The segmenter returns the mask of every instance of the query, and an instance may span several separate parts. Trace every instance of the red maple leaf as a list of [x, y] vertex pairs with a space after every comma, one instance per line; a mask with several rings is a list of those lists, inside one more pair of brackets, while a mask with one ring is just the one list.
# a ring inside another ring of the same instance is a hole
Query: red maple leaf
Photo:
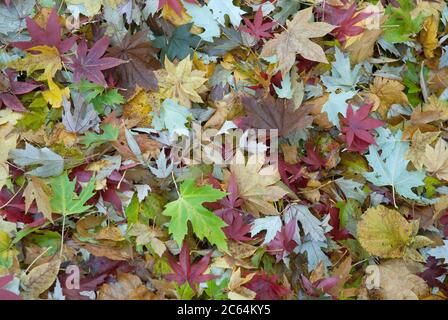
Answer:
[[51, 47], [56, 47], [61, 55], [71, 49], [75, 43], [76, 39], [75, 37], [71, 37], [61, 41], [61, 26], [59, 22], [59, 18], [56, 9], [53, 9], [50, 14], [45, 29], [41, 28], [35, 21], [28, 17], [25, 18], [26, 20], [27, 29], [32, 39], [31, 41], [13, 42], [12, 45], [22, 50], [25, 50], [35, 46], [45, 45]]
[[109, 45], [109, 37], [103, 37], [94, 44], [92, 48], [88, 49], [86, 40], [82, 39], [78, 45], [76, 56], [72, 57], [70, 62], [67, 64], [74, 73], [74, 82], [77, 83], [84, 77], [88, 80], [95, 83], [105, 86], [107, 85], [102, 71], [115, 67], [126, 62], [120, 59], [109, 57], [102, 57], [106, 51]]
[[298, 164], [292, 164], [286, 163], [284, 159], [280, 155], [278, 163], [278, 170], [280, 175], [281, 181], [287, 185], [292, 191], [297, 192], [298, 188], [302, 188], [306, 187], [308, 180], [304, 177], [302, 168], [301, 164], [297, 163]]
[[437, 259], [431, 255], [427, 260], [425, 266], [425, 270], [418, 275], [425, 280], [430, 287], [438, 287], [446, 296], [448, 293], [448, 286], [438, 279], [444, 275], [448, 273], [448, 264], [442, 263], [442, 259]]
[[330, 218], [329, 223], [332, 228], [332, 229], [329, 233], [333, 238], [335, 241], [344, 240], [352, 237], [346, 229], [341, 229], [340, 226], [340, 210], [339, 208], [331, 207], [329, 210]]
[[370, 130], [374, 129], [383, 125], [382, 121], [368, 117], [370, 111], [373, 105], [370, 104], [360, 107], [358, 111], [354, 112], [350, 104], [347, 111], [346, 117], [342, 119], [342, 126], [341, 131], [343, 134], [343, 138], [348, 146], [347, 150], [362, 153], [372, 144], [376, 144], [374, 138]]
[[307, 143], [305, 147], [307, 154], [307, 156], [302, 158], [302, 161], [306, 163], [311, 171], [315, 171], [320, 170], [320, 169], [325, 167], [326, 161], [326, 159], [322, 158], [320, 154], [315, 147], [314, 149], [312, 143]]
[[13, 275], [8, 275], [6, 276], [0, 277], [0, 300], [22, 300], [22, 297], [8, 290], [2, 288], [4, 287], [14, 279]]
[[356, 13], [357, 7], [356, 2], [352, 2], [354, 3], [347, 9], [342, 6], [333, 6], [328, 4], [317, 9], [317, 13], [324, 21], [333, 25], [337, 26], [331, 33], [337, 38], [339, 42], [344, 43], [349, 36], [355, 36], [360, 34], [365, 30], [360, 26], [356, 26], [356, 24], [372, 15], [372, 12], [366, 12]]
[[3, 104], [7, 107], [15, 111], [22, 112], [26, 110], [21, 101], [16, 96], [27, 93], [33, 90], [39, 86], [37, 85], [26, 82], [20, 82], [16, 80], [16, 73], [11, 70], [6, 69], [4, 73], [0, 72], [0, 109]]
[[296, 230], [297, 224], [296, 220], [292, 219], [288, 223], [283, 226], [277, 233], [274, 239], [269, 242], [267, 251], [272, 254], [275, 254], [276, 258], [276, 262], [279, 262], [284, 257], [286, 253], [290, 253], [296, 248], [298, 244], [293, 238], [294, 234]]
[[[158, 10], [160, 10], [165, 4], [169, 6], [172, 10], [173, 9], [176, 14], [180, 17], [182, 17], [182, 6], [179, 0], [159, 0]], [[189, 3], [195, 4], [197, 2], [194, 0], [184, 0]]]
[[261, 5], [255, 15], [253, 22], [246, 18], [244, 18], [244, 21], [246, 26], [241, 26], [241, 31], [245, 32], [253, 36], [258, 39], [266, 38], [270, 38], [272, 37], [272, 33], [266, 31], [270, 30], [275, 24], [275, 22], [271, 21], [272, 22], [263, 23], [263, 15], [262, 8]]
[[277, 283], [277, 277], [274, 275], [270, 276], [263, 272], [254, 276], [251, 281], [243, 286], [255, 292], [256, 292], [256, 300], [278, 300], [285, 297], [291, 293], [288, 289], [282, 286]]
[[179, 257], [179, 262], [177, 262], [172, 255], [168, 254], [168, 262], [170, 266], [174, 273], [166, 275], [166, 279], [170, 281], [175, 281], [179, 286], [187, 282], [191, 288], [195, 290], [196, 286], [201, 283], [218, 277], [210, 274], [205, 275], [203, 274], [208, 267], [211, 256], [211, 252], [205, 256], [201, 258], [201, 260], [195, 264], [191, 264], [190, 259], [190, 251], [187, 244], [184, 243], [181, 250]]
[[334, 276], [318, 280], [312, 283], [311, 281], [302, 274], [301, 277], [302, 282], [302, 286], [304, 289], [307, 295], [314, 297], [319, 297], [326, 293], [338, 283], [340, 279], [339, 276]]

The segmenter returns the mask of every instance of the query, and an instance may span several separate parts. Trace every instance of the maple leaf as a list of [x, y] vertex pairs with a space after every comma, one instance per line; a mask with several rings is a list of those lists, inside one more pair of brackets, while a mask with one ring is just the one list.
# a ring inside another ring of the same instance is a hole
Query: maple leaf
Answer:
[[65, 128], [68, 132], [81, 133], [85, 132], [96, 124], [98, 116], [97, 112], [93, 108], [92, 104], [87, 103], [83, 97], [79, 94], [73, 92], [72, 97], [74, 105], [74, 112], [72, 113], [70, 101], [66, 100], [63, 102], [64, 112], [62, 118], [62, 122]]
[[319, 16], [323, 18], [324, 21], [332, 25], [336, 26], [331, 33], [335, 35], [339, 42], [343, 44], [345, 43], [348, 37], [352, 37], [356, 36], [360, 34], [365, 30], [362, 26], [355, 25], [371, 16], [373, 12], [357, 12], [357, 3], [353, 2], [347, 9], [343, 6], [336, 6], [328, 4], [318, 7], [317, 12]]
[[422, 200], [411, 189], [425, 184], [423, 181], [425, 174], [420, 171], [408, 171], [406, 168], [409, 161], [404, 159], [406, 153], [408, 149], [408, 145], [404, 143], [398, 143], [389, 156], [384, 160], [380, 157], [376, 148], [371, 145], [369, 147], [369, 153], [366, 157], [370, 165], [375, 171], [364, 173], [364, 176], [371, 182], [378, 186], [392, 186], [396, 192], [407, 198], [417, 200]]
[[0, 73], [0, 109], [4, 103], [4, 105], [12, 110], [21, 112], [26, 110], [22, 103], [18, 98], [17, 95], [21, 95], [32, 91], [38, 87], [38, 85], [26, 82], [17, 81], [17, 74], [11, 70], [8, 69]]
[[290, 290], [289, 290], [282, 286], [277, 283], [277, 276], [274, 275], [270, 276], [263, 272], [261, 274], [257, 274], [253, 277], [252, 277], [251, 281], [243, 286], [255, 292], [256, 292], [256, 300], [278, 300], [290, 294]]
[[343, 133], [343, 137], [348, 146], [347, 150], [362, 153], [364, 153], [371, 144], [375, 144], [374, 138], [371, 132], [371, 130], [381, 126], [384, 124], [382, 121], [368, 117], [370, 111], [373, 105], [367, 105], [361, 106], [355, 113], [353, 110], [351, 105], [349, 105], [346, 117], [342, 119], [341, 133]]
[[278, 69], [284, 74], [292, 68], [295, 62], [296, 54], [300, 54], [306, 59], [319, 62], [329, 63], [322, 48], [318, 45], [310, 40], [310, 38], [315, 38], [324, 36], [336, 27], [323, 22], [308, 22], [313, 18], [312, 7], [299, 11], [292, 20], [287, 22], [287, 30], [275, 35], [275, 38], [268, 41], [262, 49], [261, 56], [268, 57], [276, 55], [279, 62]]
[[274, 165], [264, 166], [265, 158], [262, 154], [253, 155], [248, 158], [247, 163], [242, 152], [238, 150], [230, 167], [230, 173], [236, 177], [238, 188], [238, 194], [240, 198], [244, 199], [243, 208], [253, 215], [257, 216], [261, 213], [272, 215], [278, 214], [277, 210], [270, 202], [279, 200], [288, 192], [275, 184], [280, 180], [279, 174]]
[[165, 35], [157, 36], [153, 42], [155, 47], [161, 49], [160, 57], [161, 61], [165, 60], [166, 56], [167, 58], [172, 61], [176, 59], [184, 59], [191, 55], [200, 42], [201, 38], [195, 34], [189, 33], [194, 23], [188, 23], [175, 28], [170, 37], [168, 37]]
[[301, 276], [302, 284], [303, 287], [307, 295], [315, 297], [319, 297], [331, 290], [336, 285], [339, 280], [339, 277], [335, 276], [322, 279], [312, 282], [302, 274]]
[[51, 191], [49, 187], [45, 183], [42, 179], [32, 176], [25, 189], [23, 193], [25, 200], [25, 212], [28, 211], [33, 201], [35, 201], [37, 206], [38, 210], [41, 211], [45, 218], [52, 221], [52, 210], [49, 198], [49, 195]]
[[448, 272], [448, 263], [442, 263], [442, 259], [437, 259], [431, 255], [427, 260], [425, 266], [425, 270], [418, 274], [422, 278], [426, 281], [427, 284], [432, 287], [437, 287], [443, 291], [445, 295], [448, 293], [448, 286], [438, 279]]
[[193, 70], [193, 63], [188, 56], [185, 59], [181, 61], [176, 65], [166, 58], [165, 59], [165, 69], [158, 74], [159, 85], [160, 89], [159, 91], [163, 97], [173, 99], [181, 105], [187, 107], [191, 107], [191, 102], [201, 103], [203, 101], [199, 94], [207, 90], [204, 84], [207, 80], [203, 71]]
[[196, 290], [196, 286], [202, 283], [218, 277], [214, 275], [208, 274], [205, 275], [204, 273], [208, 267], [212, 252], [201, 258], [200, 261], [194, 264], [191, 264], [190, 257], [190, 251], [187, 244], [185, 242], [182, 246], [179, 257], [179, 262], [176, 262], [174, 258], [171, 254], [168, 254], [168, 261], [171, 268], [175, 273], [166, 275], [166, 279], [170, 281], [175, 281], [179, 286], [187, 282], [193, 290]]
[[263, 14], [262, 7], [260, 6], [255, 15], [253, 22], [246, 18], [244, 18], [244, 21], [246, 26], [240, 27], [241, 31], [245, 32], [257, 38], [258, 39], [268, 38], [272, 38], [272, 34], [267, 30], [270, 30], [275, 24], [275, 22], [271, 21], [272, 22], [263, 23]]
[[251, 127], [261, 129], [278, 129], [278, 136], [285, 136], [294, 131], [306, 128], [308, 126], [312, 123], [313, 118], [310, 114], [310, 107], [306, 106], [300, 106], [296, 108], [291, 100], [283, 99], [276, 99], [269, 95], [263, 97], [258, 93], [256, 97], [248, 96], [243, 96], [242, 103], [248, 116]]
[[293, 238], [296, 231], [297, 225], [296, 220], [292, 219], [282, 227], [277, 233], [274, 239], [270, 241], [267, 247], [269, 253], [276, 255], [276, 261], [278, 262], [286, 256], [287, 254], [292, 252], [298, 245], [298, 244]]
[[374, 81], [370, 85], [370, 92], [375, 95], [380, 99], [380, 104], [378, 112], [384, 119], [390, 107], [394, 104], [399, 104], [405, 107], [409, 102], [406, 94], [402, 91], [406, 88], [399, 81], [380, 77], [375, 77]]
[[422, 170], [424, 162], [424, 158], [426, 147], [435, 141], [439, 137], [440, 132], [427, 132], [423, 133], [418, 129], [412, 136], [412, 142], [410, 147], [404, 159], [410, 160], [414, 166], [418, 170]]
[[221, 206], [225, 207], [214, 211], [215, 214], [222, 218], [224, 222], [228, 225], [223, 230], [228, 239], [231, 239], [237, 241], [247, 241], [252, 239], [246, 235], [250, 232], [251, 226], [245, 222], [242, 214], [238, 208], [242, 205], [243, 199], [239, 198], [239, 193], [238, 188], [237, 181], [236, 177], [232, 174], [229, 179], [227, 188], [228, 196], [218, 201]]
[[307, 151], [307, 156], [301, 158], [301, 160], [307, 164], [308, 164], [308, 168], [313, 171], [315, 171], [320, 170], [320, 169], [325, 167], [327, 160], [321, 157], [321, 156], [316, 147], [314, 149], [312, 143], [307, 143], [305, 147], [306, 153]]
[[76, 41], [76, 37], [73, 36], [63, 40], [61, 40], [61, 26], [59, 22], [59, 18], [57, 12], [57, 10], [53, 8], [48, 18], [47, 23], [45, 29], [40, 27], [36, 22], [29, 17], [25, 17], [26, 21], [27, 29], [32, 39], [31, 41], [13, 42], [12, 45], [22, 50], [26, 50], [36, 46], [42, 46], [55, 47], [60, 54], [64, 54], [72, 48]]
[[395, 7], [390, 4], [386, 7], [385, 13], [388, 15], [388, 19], [384, 22], [383, 27], [385, 28], [384, 37], [386, 41], [397, 43], [405, 42], [411, 40], [411, 36], [417, 33], [421, 30], [425, 15], [420, 12], [417, 16], [413, 17], [411, 13], [415, 7], [412, 0], [396, 0], [399, 6]]
[[440, 179], [448, 181], [448, 145], [443, 139], [439, 139], [436, 144], [434, 148], [429, 145], [430, 144], [426, 145], [423, 161], [424, 166], [426, 167], [428, 171], [433, 173]]
[[117, 84], [128, 90], [127, 94], [129, 97], [137, 85], [147, 90], [152, 90], [154, 91], [158, 89], [157, 80], [153, 70], [160, 68], [160, 64], [156, 57], [157, 50], [153, 48], [151, 44], [148, 40], [148, 31], [140, 31], [132, 35], [129, 32], [118, 45], [108, 49], [109, 56], [123, 60], [128, 62], [118, 66], [115, 71], [119, 75]]
[[8, 66], [17, 70], [18, 71], [26, 71], [29, 76], [34, 72], [38, 70], [44, 70], [42, 75], [36, 78], [39, 80], [46, 80], [51, 79], [55, 76], [56, 72], [62, 68], [62, 62], [60, 57], [59, 52], [56, 47], [40, 46], [36, 46], [28, 49], [25, 57], [21, 59], [16, 60], [9, 63]]
[[174, 240], [181, 245], [188, 231], [188, 221], [190, 221], [195, 235], [201, 239], [205, 238], [215, 245], [221, 250], [227, 251], [227, 246], [225, 234], [221, 229], [227, 225], [222, 220], [207, 209], [201, 203], [215, 201], [224, 197], [227, 193], [214, 189], [209, 185], [205, 185], [200, 187], [196, 187], [192, 179], [183, 182], [180, 187], [178, 199], [167, 204], [162, 214], [171, 217], [169, 225], [169, 231], [173, 236]]
[[102, 71], [115, 67], [126, 62], [117, 58], [107, 57], [102, 57], [106, 51], [109, 45], [109, 37], [104, 37], [99, 40], [88, 50], [87, 41], [83, 38], [78, 45], [76, 56], [71, 57], [71, 62], [67, 63], [67, 65], [74, 73], [74, 82], [78, 83], [83, 77], [95, 83], [105, 86], [107, 85]]
[[419, 221], [415, 220], [408, 222], [398, 211], [379, 205], [380, 206], [370, 208], [363, 214], [362, 219], [358, 224], [357, 229], [357, 236], [359, 241], [365, 250], [371, 254], [384, 258], [401, 258], [405, 257], [417, 261], [424, 261], [417, 249], [431, 245], [432, 241], [426, 237], [417, 235], [419, 227]]
[[58, 177], [53, 178], [50, 184], [53, 194], [50, 201], [53, 212], [61, 214], [65, 216], [67, 215], [78, 214], [84, 212], [92, 206], [85, 204], [94, 194], [94, 187], [95, 189], [94, 179], [91, 179], [87, 185], [82, 190], [78, 197], [75, 193], [76, 180], [70, 181], [66, 172]]

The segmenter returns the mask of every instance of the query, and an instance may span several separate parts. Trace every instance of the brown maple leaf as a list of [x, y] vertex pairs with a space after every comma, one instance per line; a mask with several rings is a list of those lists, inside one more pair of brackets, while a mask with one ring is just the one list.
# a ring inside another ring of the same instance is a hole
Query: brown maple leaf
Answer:
[[244, 96], [242, 99], [242, 103], [249, 118], [249, 122], [252, 127], [260, 129], [278, 129], [279, 136], [284, 136], [296, 130], [302, 129], [312, 124], [313, 118], [310, 114], [310, 106], [302, 106], [295, 108], [293, 103], [291, 100], [281, 99], [276, 99], [269, 95], [262, 97], [259, 92], [256, 97], [248, 96]]
[[122, 42], [108, 50], [109, 56], [127, 61], [127, 63], [121, 65], [114, 71], [118, 73], [118, 83], [120, 86], [129, 90], [129, 95], [132, 93], [137, 85], [147, 90], [152, 90], [154, 91], [158, 89], [157, 83], [157, 79], [153, 71], [160, 68], [160, 64], [156, 57], [157, 49], [153, 48], [147, 37], [147, 31], [141, 31], [132, 35], [127, 34], [122, 41]]

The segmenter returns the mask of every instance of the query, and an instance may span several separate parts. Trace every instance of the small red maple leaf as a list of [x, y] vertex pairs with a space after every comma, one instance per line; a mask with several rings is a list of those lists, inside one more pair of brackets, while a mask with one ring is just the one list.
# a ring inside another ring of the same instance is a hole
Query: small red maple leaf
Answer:
[[332, 228], [332, 229], [329, 233], [333, 238], [335, 241], [345, 240], [352, 237], [347, 230], [343, 228], [341, 230], [340, 221], [340, 210], [339, 208], [331, 207], [329, 210], [330, 218], [329, 223]]
[[319, 297], [326, 293], [337, 284], [340, 280], [338, 276], [334, 276], [318, 280], [312, 283], [311, 281], [302, 274], [301, 277], [302, 282], [302, 286], [304, 289], [307, 295], [315, 297]]
[[361, 153], [365, 152], [370, 145], [375, 143], [374, 137], [370, 131], [371, 130], [381, 126], [384, 124], [382, 121], [368, 117], [370, 111], [373, 105], [371, 104], [360, 107], [358, 111], [354, 112], [351, 105], [348, 106], [346, 117], [342, 119], [342, 126], [341, 131], [343, 134], [343, 138], [348, 146], [347, 150]]
[[4, 289], [3, 288], [14, 279], [13, 275], [7, 275], [3, 277], [0, 277], [0, 300], [22, 300], [22, 297], [8, 290]]
[[22, 50], [25, 50], [37, 46], [43, 45], [51, 47], [56, 47], [61, 55], [71, 49], [75, 43], [76, 39], [75, 37], [71, 37], [61, 41], [61, 26], [59, 22], [59, 18], [56, 9], [53, 9], [50, 14], [45, 29], [41, 28], [35, 21], [28, 17], [25, 17], [26, 21], [27, 29], [32, 39], [31, 41], [13, 42], [12, 45]]
[[257, 274], [251, 279], [252, 280], [243, 286], [255, 292], [256, 292], [256, 300], [278, 300], [285, 297], [291, 293], [288, 289], [282, 286], [277, 283], [277, 276], [274, 275], [270, 276], [263, 272], [261, 274]]
[[102, 57], [106, 51], [109, 45], [109, 37], [103, 37], [98, 41], [88, 50], [86, 39], [82, 39], [78, 45], [76, 56], [71, 58], [71, 62], [67, 63], [69, 67], [74, 73], [74, 82], [77, 83], [84, 77], [88, 80], [95, 83], [105, 86], [107, 85], [102, 71], [112, 68], [126, 62], [126, 61], [120, 59], [109, 57]]
[[253, 36], [258, 39], [267, 38], [271, 38], [272, 34], [266, 31], [270, 30], [275, 24], [275, 22], [271, 21], [272, 22], [263, 23], [263, 14], [261, 5], [255, 15], [253, 22], [246, 18], [244, 18], [244, 21], [246, 26], [241, 26], [241, 31], [245, 32]]
[[364, 12], [356, 13], [357, 7], [356, 2], [352, 2], [354, 3], [347, 9], [342, 6], [333, 6], [328, 4], [317, 9], [317, 13], [324, 21], [338, 27], [334, 28], [331, 33], [337, 38], [339, 42], [344, 43], [349, 36], [355, 36], [360, 34], [364, 31], [363, 27], [354, 25], [356, 24], [372, 15], [372, 12]]
[[211, 252], [205, 256], [201, 258], [201, 260], [195, 264], [191, 264], [190, 259], [190, 251], [187, 244], [184, 243], [181, 250], [179, 257], [179, 262], [177, 262], [172, 255], [168, 254], [168, 262], [170, 266], [174, 273], [166, 275], [166, 279], [170, 281], [175, 281], [179, 286], [187, 282], [194, 291], [197, 285], [212, 279], [217, 278], [217, 276], [209, 274], [205, 275], [203, 274], [208, 267], [211, 256]]
[[306, 163], [311, 171], [315, 171], [325, 167], [326, 161], [326, 159], [322, 158], [320, 154], [315, 147], [314, 149], [312, 143], [307, 143], [305, 147], [307, 154], [307, 156], [302, 158], [302, 161]]
[[292, 219], [287, 223], [283, 227], [277, 233], [274, 239], [269, 242], [267, 251], [272, 254], [275, 254], [276, 258], [276, 262], [279, 262], [284, 257], [286, 253], [290, 253], [296, 248], [298, 244], [293, 238], [296, 230], [297, 224], [296, 220]]

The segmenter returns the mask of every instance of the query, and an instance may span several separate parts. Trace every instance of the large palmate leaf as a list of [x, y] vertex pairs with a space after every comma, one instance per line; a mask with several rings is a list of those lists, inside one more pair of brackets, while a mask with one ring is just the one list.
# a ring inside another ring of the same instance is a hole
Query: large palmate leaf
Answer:
[[214, 188], [209, 185], [199, 187], [195, 186], [194, 180], [186, 180], [180, 185], [179, 198], [176, 200], [167, 204], [162, 214], [171, 217], [169, 225], [169, 231], [180, 247], [188, 231], [188, 222], [190, 222], [194, 233], [200, 239], [206, 239], [211, 243], [216, 245], [219, 250], [227, 251], [227, 246], [225, 234], [222, 230], [226, 225], [222, 219], [215, 215], [201, 204], [205, 202], [212, 202], [221, 199], [227, 194]]
[[152, 47], [151, 43], [148, 39], [148, 32], [144, 31], [140, 31], [132, 35], [128, 33], [120, 43], [108, 50], [109, 56], [126, 61], [126, 63], [119, 65], [116, 70], [118, 82], [120, 86], [129, 90], [127, 94], [129, 97], [137, 85], [147, 90], [157, 90], [157, 79], [153, 71], [154, 70], [160, 68], [160, 64], [156, 57], [157, 50]]
[[53, 178], [50, 183], [51, 188], [53, 192], [53, 196], [50, 201], [53, 212], [61, 214], [65, 216], [69, 215], [82, 213], [88, 210], [91, 206], [85, 204], [94, 194], [95, 180], [91, 179], [88, 184], [83, 187], [79, 195], [75, 193], [76, 180], [70, 181], [66, 172], [57, 177]]
[[310, 108], [306, 106], [300, 106], [296, 108], [291, 100], [281, 99], [276, 99], [269, 95], [265, 96], [258, 95], [257, 97], [248, 96], [242, 97], [242, 102], [248, 115], [251, 126], [255, 128], [264, 129], [277, 129], [279, 136], [285, 136], [294, 131], [305, 128], [312, 123], [313, 117], [309, 114]]
[[378, 186], [391, 186], [395, 192], [407, 198], [415, 200], [422, 200], [419, 196], [412, 191], [412, 188], [424, 185], [424, 180], [425, 176], [424, 172], [418, 171], [408, 171], [407, 166], [410, 160], [405, 160], [405, 155], [409, 148], [407, 143], [402, 142], [397, 144], [391, 154], [384, 160], [382, 160], [378, 152], [378, 148], [372, 145], [369, 148], [369, 153], [366, 157], [373, 170], [373, 172], [363, 173], [367, 180]]

